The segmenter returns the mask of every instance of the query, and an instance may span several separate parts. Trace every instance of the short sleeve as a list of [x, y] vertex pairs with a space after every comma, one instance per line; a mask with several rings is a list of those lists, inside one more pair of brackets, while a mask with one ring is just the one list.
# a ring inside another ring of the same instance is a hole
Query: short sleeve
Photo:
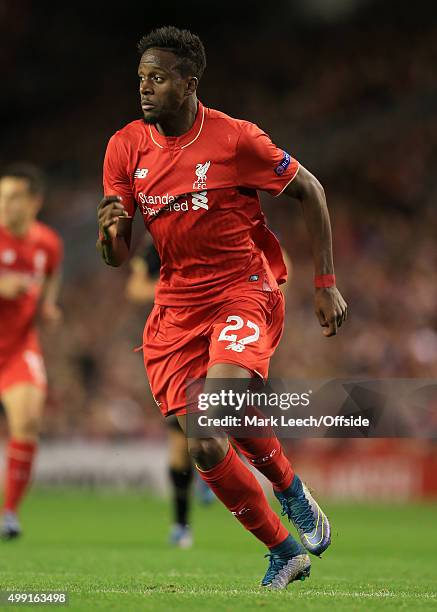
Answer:
[[269, 136], [253, 123], [247, 122], [242, 122], [242, 128], [238, 139], [236, 155], [237, 179], [239, 186], [266, 191], [275, 196], [279, 195], [294, 178], [298, 172], [299, 164], [290, 154], [273, 144]]
[[103, 172], [103, 187], [105, 196], [117, 195], [122, 197], [122, 203], [129, 215], [133, 217], [136, 209], [136, 203], [132, 192], [131, 185], [128, 173], [127, 155], [127, 151], [121, 148], [116, 134], [114, 134], [109, 141], [107, 147], [104, 161]]

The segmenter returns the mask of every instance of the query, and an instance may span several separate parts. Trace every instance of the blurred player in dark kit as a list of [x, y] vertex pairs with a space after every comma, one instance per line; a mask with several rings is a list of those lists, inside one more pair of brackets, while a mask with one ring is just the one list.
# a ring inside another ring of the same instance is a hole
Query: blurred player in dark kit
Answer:
[[[197, 86], [206, 65], [205, 50], [199, 38], [188, 31], [166, 26], [143, 36], [138, 46], [141, 57], [138, 72], [143, 119], [128, 124], [109, 140], [104, 165], [104, 195], [98, 207], [99, 237], [97, 245], [106, 264], [120, 266], [129, 255], [132, 219], [138, 206], [162, 261], [154, 308], [144, 329], [143, 348], [144, 362], [154, 397], [164, 416], [175, 415], [186, 432], [186, 378], [235, 379], [251, 376], [267, 378], [270, 359], [281, 337], [284, 320], [284, 299], [279, 288], [287, 275], [279, 243], [266, 225], [256, 190], [263, 190], [273, 195], [285, 194], [301, 202], [312, 246], [315, 270], [315, 311], [325, 337], [334, 336], [346, 317], [347, 306], [335, 285], [330, 221], [323, 189], [315, 177], [285, 151], [275, 146], [264, 132], [250, 122], [235, 119], [203, 105], [197, 98]], [[330, 545], [330, 522], [289, 463], [276, 436], [235, 440], [236, 447], [271, 483], [284, 512], [298, 531], [300, 543], [289, 533], [270, 506], [258, 481], [225, 438], [188, 439], [189, 450], [201, 477], [238, 520], [269, 549], [269, 565], [261, 584], [272, 589], [283, 589], [291, 582], [309, 576], [311, 564], [308, 552], [319, 555]]]
[[26, 165], [15, 165], [5, 169], [0, 175], [0, 390], [0, 400], [5, 409], [10, 437], [8, 443], [1, 534], [4, 539], [10, 539], [21, 534], [21, 529], [17, 515], [18, 507], [27, 489], [36, 452], [42, 414], [46, 396], [46, 374], [37, 332], [35, 327], [37, 316], [49, 323], [56, 323], [62, 318], [57, 304], [60, 282], [60, 263], [62, 256], [62, 242], [56, 232], [36, 220], [44, 195], [44, 182], [41, 174], [36, 168]]
[[[188, 452], [186, 436], [180, 426], [176, 416], [171, 416], [166, 419], [168, 430], [169, 449], [168, 470], [172, 493], [173, 521], [169, 539], [170, 543], [181, 548], [190, 548], [194, 542], [190, 523], [191, 492], [193, 476], [192, 462]], [[126, 287], [126, 296], [132, 302], [141, 305], [152, 303], [155, 295], [155, 288], [159, 278], [161, 264], [158, 252], [149, 237], [130, 261], [131, 270]], [[197, 484], [200, 501], [204, 504], [208, 504], [214, 501], [214, 496], [210, 488], [205, 483], [200, 478]]]

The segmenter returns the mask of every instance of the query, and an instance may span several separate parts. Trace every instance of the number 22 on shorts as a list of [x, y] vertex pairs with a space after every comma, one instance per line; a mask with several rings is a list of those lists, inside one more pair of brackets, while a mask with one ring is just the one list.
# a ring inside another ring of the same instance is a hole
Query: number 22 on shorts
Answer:
[[[244, 321], [239, 315], [229, 315], [225, 323], [234, 323], [224, 327], [221, 332], [218, 338], [218, 341], [227, 341], [231, 343], [225, 347], [227, 350], [233, 350], [237, 352], [242, 352], [247, 344], [257, 341], [260, 335], [259, 326], [249, 320], [247, 320], [245, 325]], [[243, 329], [244, 325], [248, 328], [254, 331], [249, 335], [237, 340], [237, 334], [227, 332]]]

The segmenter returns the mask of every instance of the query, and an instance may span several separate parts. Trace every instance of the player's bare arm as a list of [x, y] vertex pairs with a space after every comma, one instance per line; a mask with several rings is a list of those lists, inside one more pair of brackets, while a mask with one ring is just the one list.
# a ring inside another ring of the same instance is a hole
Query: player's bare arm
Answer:
[[[317, 179], [301, 165], [298, 174], [285, 190], [284, 193], [300, 201], [311, 242], [316, 276], [323, 275], [334, 275], [334, 268], [332, 250], [332, 236], [330, 218], [323, 187]], [[347, 304], [336, 287], [315, 288], [315, 312], [320, 324], [324, 328], [323, 333], [327, 338], [336, 334], [338, 329], [347, 318]]]
[[58, 304], [58, 300], [59, 296], [62, 278], [62, 274], [60, 269], [56, 269], [51, 275], [46, 278], [43, 289], [40, 304], [40, 309], [39, 309], [42, 320], [50, 325], [55, 325], [62, 321], [62, 312]]
[[122, 198], [118, 196], [104, 196], [98, 206], [97, 212], [100, 238], [97, 242], [97, 248], [106, 264], [115, 267], [119, 266], [128, 258], [131, 238], [132, 220], [129, 216], [122, 203]]

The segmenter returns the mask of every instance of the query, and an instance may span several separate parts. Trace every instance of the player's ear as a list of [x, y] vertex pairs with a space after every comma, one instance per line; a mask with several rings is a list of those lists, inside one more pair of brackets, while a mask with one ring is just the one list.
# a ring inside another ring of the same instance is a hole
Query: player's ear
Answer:
[[32, 197], [33, 203], [33, 208], [34, 214], [38, 214], [42, 207], [43, 203], [43, 197], [40, 195], [36, 195]]
[[186, 96], [187, 96], [191, 95], [196, 92], [198, 84], [198, 79], [195, 77], [189, 77], [186, 82], [186, 92], [185, 90]]

